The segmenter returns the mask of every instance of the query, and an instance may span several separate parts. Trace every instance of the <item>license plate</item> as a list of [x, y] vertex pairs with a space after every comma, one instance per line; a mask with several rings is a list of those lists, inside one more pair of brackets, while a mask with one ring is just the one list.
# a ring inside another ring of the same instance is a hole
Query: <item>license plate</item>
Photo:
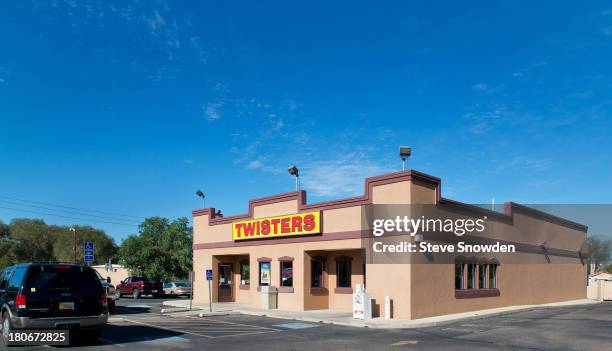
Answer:
[[59, 305], [59, 310], [73, 310], [75, 309], [75, 305], [74, 302], [60, 302]]
[[157, 290], [152, 290], [152, 293], [157, 293]]

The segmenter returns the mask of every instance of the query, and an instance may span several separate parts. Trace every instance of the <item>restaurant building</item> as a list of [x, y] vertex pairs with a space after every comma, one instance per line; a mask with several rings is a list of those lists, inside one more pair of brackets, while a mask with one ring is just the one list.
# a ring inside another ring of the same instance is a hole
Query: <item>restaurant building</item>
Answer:
[[[385, 296], [392, 300], [392, 318], [412, 319], [514, 305], [539, 304], [586, 298], [586, 266], [580, 249], [586, 239], [587, 227], [516, 203], [506, 203], [504, 212], [497, 212], [443, 198], [440, 179], [417, 171], [402, 171], [365, 179], [364, 195], [319, 203], [308, 203], [304, 190], [250, 200], [247, 214], [224, 217], [217, 215], [214, 207], [193, 211], [194, 240], [193, 249], [194, 271], [194, 298], [196, 303], [208, 303], [209, 297], [205, 269], [213, 269], [212, 300], [216, 302], [234, 302], [260, 307], [261, 286], [272, 286], [278, 288], [278, 309], [300, 311], [326, 309], [351, 312], [352, 296], [357, 284], [364, 284], [367, 292], [372, 298], [374, 315], [383, 317]], [[483, 259], [458, 255], [453, 262], [433, 264], [379, 263], [366, 259], [363, 239], [371, 234], [363, 229], [364, 206], [391, 204], [429, 204], [440, 210], [487, 218], [487, 230], [481, 233], [461, 236], [461, 241], [477, 243], [501, 242], [516, 245], [515, 262], [506, 264], [491, 254]]]

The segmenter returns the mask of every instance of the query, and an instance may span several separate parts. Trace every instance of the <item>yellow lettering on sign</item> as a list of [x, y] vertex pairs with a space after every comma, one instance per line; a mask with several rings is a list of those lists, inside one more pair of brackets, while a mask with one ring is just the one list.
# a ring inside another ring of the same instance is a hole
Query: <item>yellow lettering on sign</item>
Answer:
[[234, 241], [254, 239], [261, 239], [273, 237], [277, 238], [280, 237], [302, 235], [310, 235], [320, 233], [320, 212], [303, 213], [273, 217], [235, 222], [232, 225], [232, 237]]

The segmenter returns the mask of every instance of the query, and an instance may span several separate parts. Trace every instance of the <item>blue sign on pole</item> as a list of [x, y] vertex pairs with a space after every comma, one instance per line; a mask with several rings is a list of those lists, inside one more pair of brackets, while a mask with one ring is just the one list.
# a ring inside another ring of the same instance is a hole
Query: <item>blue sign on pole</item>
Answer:
[[213, 273], [212, 269], [206, 269], [206, 280], [208, 281], [212, 281], [213, 279]]
[[85, 242], [84, 245], [84, 261], [90, 263], [94, 261], [94, 243], [92, 242]]

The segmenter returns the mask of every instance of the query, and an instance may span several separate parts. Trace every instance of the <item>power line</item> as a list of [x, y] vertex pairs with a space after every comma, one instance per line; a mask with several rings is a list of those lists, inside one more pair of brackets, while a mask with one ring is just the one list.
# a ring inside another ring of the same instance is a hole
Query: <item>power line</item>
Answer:
[[[5, 200], [0, 200], [0, 202], [9, 203], [7, 204], [22, 206], [30, 207], [48, 210], [58, 212], [62, 212], [70, 214], [85, 215], [85, 216], [98, 218], [114, 220], [119, 220], [123, 221], [124, 220], [116, 217], [103, 216], [85, 213], [86, 212], [68, 210], [56, 209], [48, 207], [35, 205], [25, 204], [13, 201]], [[136, 221], [134, 224], [138, 224]]]
[[70, 219], [80, 220], [92, 222], [111, 224], [130, 226], [138, 227], [138, 225], [129, 223], [123, 223], [107, 221], [99, 220], [95, 220], [84, 218], [66, 216], [35, 211], [29, 210], [12, 208], [8, 207], [0, 206], [0, 209], [13, 210], [11, 211], [27, 212], [29, 213], [41, 215], [58, 217]]
[[0, 195], [0, 199], [1, 198], [18, 201], [27, 203], [44, 205], [62, 208], [70, 209], [84, 212], [88, 212], [97, 213], [116, 216], [125, 217], [129, 217], [133, 218], [144, 219], [144, 217], [110, 212], [109, 212], [73, 207], [44, 202], [28, 200], [12, 197]]

